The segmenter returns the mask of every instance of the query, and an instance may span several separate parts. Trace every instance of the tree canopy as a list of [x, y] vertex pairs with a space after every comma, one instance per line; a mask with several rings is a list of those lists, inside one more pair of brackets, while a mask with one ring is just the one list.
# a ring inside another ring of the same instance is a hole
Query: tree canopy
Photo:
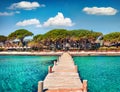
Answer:
[[7, 37], [3, 35], [0, 35], [0, 42], [5, 42], [7, 39]]
[[8, 35], [8, 38], [11, 39], [18, 39], [22, 40], [26, 37], [28, 36], [32, 36], [33, 34], [33, 33], [25, 29], [19, 29], [15, 31]]
[[41, 34], [34, 36], [34, 40], [37, 41], [46, 40], [46, 39], [54, 41], [61, 39], [71, 38], [74, 39], [78, 39], [78, 40], [82, 38], [89, 38], [87, 39], [91, 38], [95, 39], [99, 36], [103, 34], [99, 32], [96, 32], [82, 29], [77, 30], [73, 30], [59, 29], [55, 29], [51, 30], [44, 34], [43, 35]]
[[44, 38], [42, 34], [37, 34], [39, 35], [35, 35], [33, 38], [34, 41], [42, 41]]
[[[28, 36], [32, 36], [33, 34], [33, 33], [25, 29], [19, 29], [15, 31], [8, 35], [8, 37], [1, 35], [0, 36], [0, 42], [5, 42], [7, 39], [10, 40], [18, 39], [22, 42], [18, 42], [17, 45], [20, 46], [29, 46], [35, 49], [39, 49], [44, 48], [51, 49], [55, 48], [59, 49], [59, 50], [63, 48], [64, 49], [67, 43], [68, 44], [73, 48], [86, 49], [86, 48], [91, 49], [89, 48], [94, 48], [96, 49], [96, 47], [95, 47], [97, 42], [97, 38], [98, 40], [101, 36], [103, 38], [102, 40], [107, 43], [108, 44], [112, 42], [114, 42], [115, 44], [115, 42], [119, 43], [120, 41], [120, 32], [114, 32], [107, 34], [103, 36], [104, 35], [100, 32], [96, 32], [91, 30], [80, 29], [76, 30], [57, 29], [55, 29], [51, 30], [44, 34], [38, 34], [33, 37], [33, 40], [29, 41], [30, 42], [25, 42], [24, 38]], [[15, 45], [16, 45], [16, 43], [12, 43]], [[101, 41], [101, 42], [102, 43], [103, 41]]]
[[30, 36], [34, 35], [33, 34], [33, 33], [25, 29], [19, 29], [15, 31], [8, 35], [8, 39], [14, 40], [15, 39], [19, 39], [21, 42], [23, 46], [23, 41], [25, 37]]
[[45, 34], [44, 35], [45, 40], [46, 39], [50, 39], [54, 41], [58, 40], [59, 39], [63, 39], [69, 36], [68, 31], [64, 29], [54, 29], [50, 31]]
[[104, 35], [104, 39], [105, 41], [116, 42], [120, 41], [120, 32], [114, 32]]
[[99, 32], [96, 32], [88, 30], [82, 29], [78, 29], [80, 30], [74, 30], [70, 31], [70, 35], [72, 38], [72, 36], [76, 38], [77, 39], [86, 38], [91, 39], [95, 39], [99, 36], [103, 34]]

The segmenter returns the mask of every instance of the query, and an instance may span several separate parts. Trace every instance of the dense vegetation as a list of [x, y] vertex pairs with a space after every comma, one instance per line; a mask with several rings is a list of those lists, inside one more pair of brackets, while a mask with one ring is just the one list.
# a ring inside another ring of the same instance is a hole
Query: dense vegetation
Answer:
[[107, 33], [104, 37], [105, 42], [106, 41], [115, 42], [119, 42], [120, 40], [120, 32], [113, 32], [108, 34]]
[[0, 42], [4, 42], [3, 43], [7, 40], [7, 37], [2, 35], [0, 35]]
[[81, 29], [79, 30], [72, 30], [58, 29], [54, 29], [50, 31], [42, 35], [43, 34], [41, 34], [34, 36], [34, 39], [32, 40], [37, 41], [47, 40], [48, 39], [49, 40], [56, 41], [60, 39], [66, 39], [67, 38], [75, 40], [79, 40], [83, 38], [94, 39], [95, 39], [99, 36], [103, 34], [99, 32], [97, 32], [86, 30]]
[[17, 39], [19, 39], [23, 45], [23, 42], [24, 38], [28, 36], [32, 36], [33, 34], [34, 33], [27, 31], [29, 30], [23, 29], [20, 29], [16, 30], [16, 31], [11, 33], [11, 34], [8, 35], [8, 39], [12, 40]]
[[[27, 46], [29, 46], [35, 50], [40, 50], [47, 49], [51, 50], [52, 49], [62, 50], [66, 47], [70, 47], [71, 49], [88, 50], [86, 49], [90, 50], [94, 50], [99, 48], [101, 51], [102, 49], [105, 50], [109, 49], [105, 47], [98, 48], [103, 45], [100, 44], [103, 43], [103, 39], [104, 41], [104, 43], [110, 43], [112, 44], [106, 45], [104, 44], [104, 46], [111, 47], [109, 46], [114, 46], [118, 48], [120, 40], [120, 32], [115, 32], [104, 35], [100, 32], [94, 32], [96, 31], [82, 29], [76, 30], [57, 29], [55, 29], [51, 30], [44, 34], [39, 34], [34, 36], [33, 35], [33, 33], [25, 29], [19, 29], [9, 34], [8, 37], [1, 35], [0, 36], [0, 42], [6, 43], [4, 42], [7, 41], [12, 40], [19, 39], [22, 45], [17, 45], [19, 46], [26, 46], [26, 43], [25, 45], [23, 44], [24, 42], [24, 38], [28, 36], [32, 36], [33, 36], [33, 39], [32, 41], [28, 42], [27, 41]], [[103, 36], [103, 38], [100, 42], [96, 39], [99, 37], [102, 36], [101, 37]], [[18, 46], [13, 44], [12, 47], [16, 46]], [[112, 47], [113, 48], [108, 48], [111, 49], [117, 49]], [[9, 43], [9, 46], [11, 46], [11, 43]]]

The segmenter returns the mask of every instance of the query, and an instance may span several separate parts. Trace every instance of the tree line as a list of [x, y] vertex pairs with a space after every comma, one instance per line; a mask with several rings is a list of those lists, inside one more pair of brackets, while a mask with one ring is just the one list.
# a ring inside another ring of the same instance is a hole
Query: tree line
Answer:
[[[19, 39], [21, 44], [22, 44], [23, 47], [24, 45], [24, 38], [28, 36], [33, 36], [33, 39], [30, 41], [29, 41], [27, 45], [34, 48], [50, 48], [48, 49], [56, 47], [59, 48], [63, 48], [63, 46], [67, 43], [73, 47], [78, 48], [82, 48], [84, 44], [85, 46], [86, 44], [86, 49], [87, 47], [87, 43], [88, 45], [88, 46], [92, 46], [92, 43], [94, 43], [98, 37], [102, 35], [103, 36], [103, 40], [106, 42], [119, 42], [120, 40], [120, 32], [114, 32], [103, 35], [104, 34], [100, 32], [96, 32], [92, 30], [87, 30], [83, 29], [73, 30], [59, 29], [55, 29], [51, 30], [44, 34], [41, 34], [35, 35], [31, 32], [25, 29], [19, 29], [11, 33], [7, 36], [0, 35], [0, 42], [6, 43], [4, 42], [17, 39]], [[62, 47], [61, 45], [62, 43]], [[83, 44], [80, 44], [81, 43]]]

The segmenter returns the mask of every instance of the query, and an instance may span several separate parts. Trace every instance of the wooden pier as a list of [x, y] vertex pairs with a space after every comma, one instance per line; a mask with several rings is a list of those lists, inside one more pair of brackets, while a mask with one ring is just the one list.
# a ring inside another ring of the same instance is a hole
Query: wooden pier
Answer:
[[81, 82], [77, 69], [77, 67], [74, 63], [73, 59], [70, 54], [66, 52], [67, 53], [64, 53], [59, 57], [57, 63], [55, 60], [53, 68], [52, 66], [49, 66], [48, 71], [49, 72], [44, 81], [39, 81], [38, 86], [38, 92], [87, 92], [87, 80], [83, 80], [83, 82]]

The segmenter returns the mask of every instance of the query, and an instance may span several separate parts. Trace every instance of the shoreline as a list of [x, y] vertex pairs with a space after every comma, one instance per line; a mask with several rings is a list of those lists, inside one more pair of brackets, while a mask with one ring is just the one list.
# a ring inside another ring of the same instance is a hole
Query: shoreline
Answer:
[[[48, 52], [24, 52], [10, 51], [2, 51], [4, 52], [0, 52], [0, 55], [34, 55], [47, 56], [58, 56], [64, 53], [64, 51], [58, 52], [52, 52], [54, 51]], [[97, 55], [106, 56], [119, 56], [120, 54], [120, 50], [119, 52], [115, 52], [111, 51], [107, 52], [93, 51], [81, 51], [77, 52], [79, 51], [74, 52], [68, 51], [72, 56], [99, 56]]]

